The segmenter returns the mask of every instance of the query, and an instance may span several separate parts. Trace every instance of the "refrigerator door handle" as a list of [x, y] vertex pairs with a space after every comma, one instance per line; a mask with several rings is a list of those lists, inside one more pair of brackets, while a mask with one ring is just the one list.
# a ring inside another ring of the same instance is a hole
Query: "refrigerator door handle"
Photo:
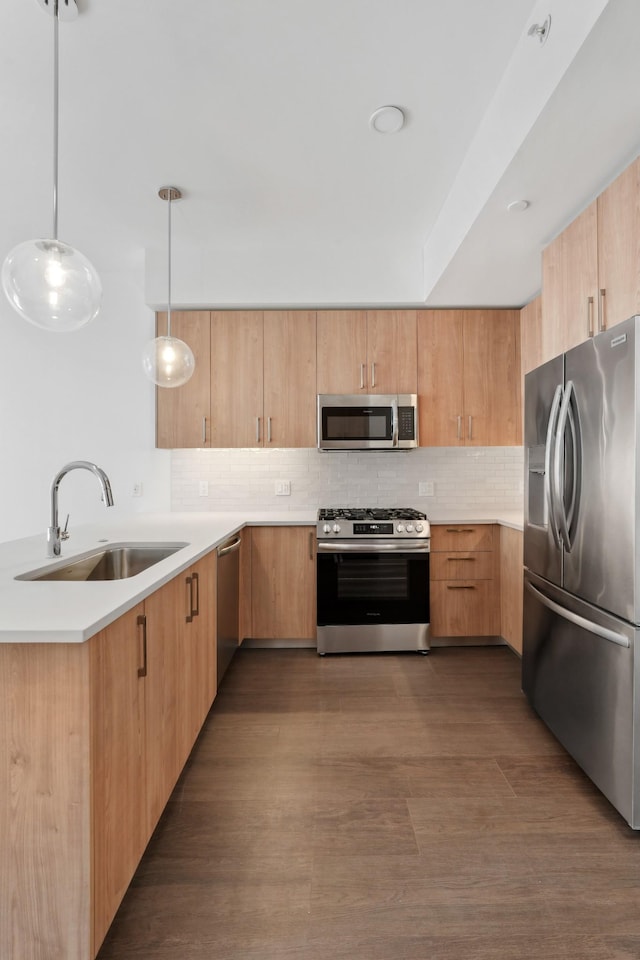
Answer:
[[[553, 459], [553, 484], [556, 501], [558, 505], [559, 527], [560, 536], [567, 551], [571, 551], [573, 545], [570, 529], [575, 513], [578, 484], [577, 475], [578, 464], [577, 455], [577, 436], [575, 419], [571, 407], [571, 399], [575, 392], [573, 381], [568, 381], [565, 388], [564, 395], [558, 418], [558, 422]], [[571, 433], [572, 466], [570, 503], [568, 510], [566, 504], [564, 478], [564, 439], [568, 426]]]
[[552, 474], [552, 465], [554, 454], [554, 441], [557, 437], [556, 426], [563, 393], [562, 385], [558, 384], [555, 390], [548, 421], [545, 445], [545, 468], [544, 473], [545, 495], [549, 511], [551, 529], [554, 541], [558, 550], [562, 546], [560, 538], [558, 523], [556, 515], [558, 509]]
[[586, 618], [569, 610], [552, 600], [536, 587], [528, 581], [525, 581], [526, 588], [548, 609], [570, 622], [601, 638], [627, 648], [631, 645], [628, 638], [622, 634], [601, 626]]

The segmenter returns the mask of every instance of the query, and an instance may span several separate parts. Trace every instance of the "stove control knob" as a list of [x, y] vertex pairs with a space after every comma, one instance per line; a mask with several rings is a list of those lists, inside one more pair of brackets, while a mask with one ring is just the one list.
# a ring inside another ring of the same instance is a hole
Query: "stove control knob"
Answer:
[[328, 534], [331, 532], [331, 528], [330, 525], [325, 523], [323, 527], [323, 533]]
[[418, 533], [422, 533], [424, 529], [423, 524], [421, 523], [416, 523], [415, 528], [416, 532]]
[[409, 523], [407, 523], [406, 527], [406, 531], [410, 533], [411, 532], [413, 532], [414, 528], [413, 524]]
[[397, 532], [399, 533], [403, 533], [405, 529], [404, 525], [401, 523], [399, 523], [396, 528]]
[[336, 524], [333, 525], [333, 532], [337, 534], [338, 533], [340, 532], [340, 525], [336, 523]]

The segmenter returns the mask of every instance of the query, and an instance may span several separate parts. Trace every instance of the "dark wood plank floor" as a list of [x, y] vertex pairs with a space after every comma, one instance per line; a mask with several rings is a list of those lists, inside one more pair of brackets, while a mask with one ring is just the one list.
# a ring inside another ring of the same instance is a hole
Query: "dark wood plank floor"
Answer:
[[640, 956], [640, 840], [586, 778], [528, 707], [520, 691], [520, 661], [505, 647], [437, 649], [431, 654], [320, 657], [308, 650], [240, 650], [230, 668], [207, 722], [100, 953], [100, 960], [491, 960], [634, 960]]

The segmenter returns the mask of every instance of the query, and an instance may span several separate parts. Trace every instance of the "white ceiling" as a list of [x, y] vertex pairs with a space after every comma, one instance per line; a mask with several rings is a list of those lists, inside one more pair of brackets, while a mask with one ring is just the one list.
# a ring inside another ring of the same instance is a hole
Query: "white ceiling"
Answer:
[[[78, 0], [79, 19], [60, 25], [60, 236], [90, 256], [105, 279], [111, 270], [141, 270], [145, 253], [147, 301], [159, 304], [166, 295], [166, 205], [156, 197], [159, 186], [175, 183], [185, 196], [174, 208], [174, 303], [215, 305], [336, 304], [521, 305], [538, 291], [541, 247], [640, 150], [640, 85], [635, 78], [640, 11], [638, 0], [227, 0]], [[20, 240], [51, 234], [52, 22], [35, 0], [3, 0], [0, 59], [3, 135], [0, 168], [4, 188], [0, 213], [0, 241], [8, 249]], [[400, 105], [408, 116], [405, 128], [396, 135], [377, 136], [367, 125], [373, 109], [388, 103]], [[526, 31], [550, 12], [553, 26], [544, 47]], [[525, 214], [506, 214], [505, 203], [522, 196], [532, 202]]]

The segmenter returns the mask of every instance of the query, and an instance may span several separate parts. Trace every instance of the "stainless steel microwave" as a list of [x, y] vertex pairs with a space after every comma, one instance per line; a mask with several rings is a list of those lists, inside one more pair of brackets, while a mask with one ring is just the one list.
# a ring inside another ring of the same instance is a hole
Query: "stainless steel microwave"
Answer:
[[418, 447], [418, 437], [417, 394], [389, 395], [318, 395], [317, 410], [318, 448], [322, 450], [403, 450]]

